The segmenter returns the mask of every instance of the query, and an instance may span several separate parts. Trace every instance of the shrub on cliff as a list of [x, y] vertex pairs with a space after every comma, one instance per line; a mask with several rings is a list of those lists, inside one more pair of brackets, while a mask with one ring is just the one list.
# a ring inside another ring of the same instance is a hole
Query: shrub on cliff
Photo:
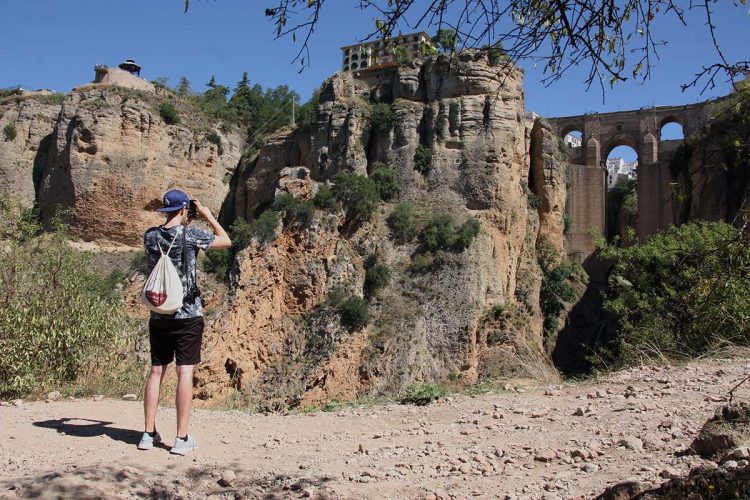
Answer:
[[369, 117], [371, 127], [373, 131], [380, 135], [387, 135], [393, 127], [393, 119], [394, 121], [393, 111], [390, 105], [386, 103], [379, 103], [371, 105]]
[[603, 305], [615, 318], [618, 326], [615, 338], [598, 356], [603, 364], [616, 365], [638, 363], [654, 358], [682, 359], [700, 356], [719, 347], [733, 344], [750, 345], [750, 280], [746, 279], [750, 271], [750, 247], [748, 236], [727, 223], [696, 221], [653, 235], [644, 244], [621, 248], [598, 240], [601, 256], [614, 262]]
[[278, 196], [273, 204], [272, 209], [283, 214], [283, 220], [286, 225], [294, 224], [298, 224], [304, 227], [309, 226], [314, 219], [315, 209], [314, 205], [312, 201], [300, 201], [291, 194], [285, 193]]
[[370, 319], [367, 301], [359, 297], [353, 296], [346, 299], [341, 305], [339, 310], [342, 324], [352, 331], [365, 327], [369, 323]]
[[420, 236], [423, 246], [427, 251], [434, 252], [441, 250], [448, 250], [461, 251], [469, 247], [474, 238], [480, 233], [480, 222], [472, 217], [460, 226], [456, 226], [455, 222], [452, 216], [448, 214], [438, 214], [428, 221]]
[[213, 144], [217, 146], [217, 152], [220, 157], [224, 153], [222, 142], [220, 137], [215, 131], [211, 131], [206, 134], [206, 140]]
[[420, 144], [417, 148], [415, 152], [414, 159], [414, 165], [415, 169], [423, 175], [427, 175], [431, 172], [432, 168], [432, 153], [429, 147]]
[[3, 130], [5, 141], [11, 141], [15, 139], [17, 135], [17, 133], [16, 129], [14, 125], [9, 123], [4, 126]]
[[[90, 254], [80, 253], [69, 246], [67, 228], [58, 217], [53, 233], [42, 233], [38, 220], [5, 199], [0, 199], [0, 290], [0, 397], [12, 397], [75, 385], [81, 390], [122, 389], [122, 382], [131, 382], [133, 372], [125, 365], [136, 367], [134, 357], [128, 357], [133, 348], [134, 332], [123, 312], [120, 297], [113, 291], [117, 275], [110, 278], [95, 271]], [[134, 384], [126, 388], [132, 391]]]
[[375, 183], [372, 179], [357, 174], [345, 172], [341, 172], [334, 176], [334, 181], [333, 192], [336, 198], [342, 205], [346, 213], [347, 221], [354, 225], [358, 225], [369, 220], [374, 213], [380, 200], [380, 195]]
[[400, 190], [393, 171], [390, 167], [382, 163], [376, 163], [370, 176], [376, 186], [382, 200], [385, 201], [389, 201], [396, 197]]
[[365, 289], [368, 295], [373, 295], [379, 290], [386, 287], [390, 283], [391, 275], [390, 270], [387, 265], [381, 262], [377, 254], [372, 254], [365, 261], [364, 266], [366, 271], [365, 280]]
[[175, 106], [171, 103], [165, 102], [160, 105], [159, 109], [159, 113], [164, 122], [170, 125], [176, 124], [180, 122], [179, 114]]
[[545, 337], [549, 337], [557, 332], [559, 319], [567, 304], [575, 300], [576, 295], [570, 281], [573, 277], [575, 268], [569, 260], [558, 251], [546, 238], [542, 237], [538, 242], [536, 250], [538, 263], [542, 271], [542, 282], [539, 302], [543, 317], [543, 326]]
[[338, 212], [341, 208], [329, 187], [324, 184], [319, 186], [318, 191], [313, 199], [313, 203], [318, 209], [325, 210], [332, 212]]
[[413, 206], [408, 203], [404, 202], [397, 205], [387, 219], [387, 223], [391, 232], [391, 236], [396, 243], [403, 244], [411, 242], [416, 234], [416, 226], [414, 220], [414, 213]]

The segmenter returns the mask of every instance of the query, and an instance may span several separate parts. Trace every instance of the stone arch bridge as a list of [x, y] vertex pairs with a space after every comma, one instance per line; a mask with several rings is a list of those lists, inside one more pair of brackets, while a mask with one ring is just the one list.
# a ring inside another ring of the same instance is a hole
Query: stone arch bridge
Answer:
[[661, 131], [663, 126], [670, 123], [677, 123], [682, 126], [684, 138], [699, 129], [710, 119], [711, 108], [715, 101], [688, 105], [654, 107], [628, 111], [588, 114], [547, 119], [560, 139], [573, 131], [581, 132], [581, 147], [570, 148], [568, 161], [570, 165], [568, 203], [567, 212], [573, 217], [569, 233], [570, 253], [584, 263], [594, 251], [593, 241], [590, 234], [592, 229], [602, 234], [607, 234], [606, 159], [615, 147], [626, 145], [632, 147], [638, 154], [637, 181], [638, 207], [637, 237], [641, 240], [674, 222], [671, 181], [669, 166], [676, 150], [683, 140], [661, 140]]

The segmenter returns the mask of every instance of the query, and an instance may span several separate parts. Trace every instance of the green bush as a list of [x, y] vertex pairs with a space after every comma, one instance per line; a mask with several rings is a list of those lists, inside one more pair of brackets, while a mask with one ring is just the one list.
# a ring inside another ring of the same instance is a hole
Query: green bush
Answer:
[[274, 211], [283, 213], [283, 219], [285, 224], [298, 224], [304, 227], [308, 226], [313, 222], [315, 213], [315, 208], [312, 201], [300, 201], [291, 194], [285, 193], [278, 196], [272, 207]]
[[54, 92], [56, 93], [39, 95], [34, 97], [37, 101], [47, 104], [54, 105], [60, 105], [64, 102], [65, 94], [58, 92]]
[[[264, 212], [249, 224], [248, 230], [251, 236], [257, 238], [260, 245], [265, 245], [274, 239], [280, 222], [278, 215], [273, 211], [269, 210]], [[244, 247], [237, 246], [237, 251]]]
[[416, 253], [412, 255], [409, 267], [409, 272], [420, 274], [436, 270], [440, 268], [445, 262], [445, 254], [441, 249], [433, 253], [429, 251]]
[[564, 234], [568, 235], [572, 226], [572, 217], [569, 213], [565, 213], [563, 216], [564, 230]]
[[599, 353], [603, 361], [612, 365], [626, 365], [658, 358], [685, 359], [703, 355], [719, 347], [733, 344], [750, 345], [750, 280], [746, 279], [750, 271], [750, 248], [748, 236], [727, 223], [698, 221], [668, 229], [652, 236], [643, 244], [621, 248], [607, 244], [601, 237], [598, 243], [602, 257], [613, 262], [603, 307], [616, 319], [618, 327], [616, 337], [606, 350]]
[[5, 141], [11, 141], [15, 139], [17, 135], [17, 133], [16, 129], [14, 125], [10, 123], [9, 123], [4, 126], [3, 131], [5, 139]]
[[377, 292], [377, 290], [384, 288], [390, 283], [391, 275], [390, 271], [386, 264], [381, 263], [377, 254], [372, 254], [366, 259], [364, 267], [366, 271], [365, 280], [365, 288], [368, 294], [371, 295]]
[[341, 210], [341, 208], [332, 192], [326, 184], [321, 184], [313, 200], [313, 204], [318, 208], [335, 213]]
[[411, 242], [416, 234], [416, 226], [414, 220], [414, 213], [413, 206], [405, 201], [397, 205], [387, 219], [387, 223], [391, 232], [391, 236], [398, 244], [405, 244]]
[[164, 122], [170, 125], [176, 124], [180, 122], [179, 114], [175, 106], [171, 103], [165, 102], [160, 105], [159, 109], [159, 113]]
[[428, 221], [420, 236], [422, 243], [426, 249], [431, 252], [438, 250], [444, 250], [452, 248], [456, 243], [457, 237], [455, 229], [455, 223], [453, 217], [448, 214], [438, 214]]
[[469, 247], [474, 238], [480, 233], [480, 222], [474, 218], [469, 219], [459, 227], [457, 227], [452, 216], [448, 214], [438, 214], [428, 221], [420, 236], [424, 248], [428, 251], [434, 252], [438, 250], [447, 250], [462, 251]]
[[433, 401], [447, 395], [447, 391], [440, 385], [435, 383], [416, 383], [408, 385], [399, 400], [400, 404], [412, 404], [418, 406], [425, 406], [429, 404]]
[[376, 186], [372, 179], [354, 173], [340, 172], [334, 176], [334, 183], [333, 192], [336, 198], [343, 206], [345, 210], [348, 222], [357, 225], [370, 220], [376, 209], [380, 200], [380, 195]]
[[228, 281], [233, 259], [233, 254], [227, 249], [220, 249], [216, 250], [208, 250], [201, 260], [203, 270], [214, 275], [221, 281]]
[[415, 152], [414, 159], [414, 165], [415, 169], [423, 175], [427, 175], [431, 172], [432, 168], [432, 153], [429, 147], [420, 144], [417, 148]]
[[78, 252], [69, 246], [67, 230], [60, 217], [56, 222], [56, 232], [42, 234], [39, 222], [27, 216], [16, 206], [4, 199], [0, 199], [0, 234], [4, 240], [0, 252], [0, 288], [0, 350], [0, 397], [15, 397], [68, 385], [82, 387], [96, 385], [99, 390], [106, 386], [117, 387], [114, 378], [133, 375], [119, 370], [131, 357], [135, 333], [123, 313], [120, 297], [112, 289], [117, 276], [107, 277], [95, 272], [91, 255]]
[[537, 196], [537, 195], [530, 191], [527, 191], [527, 200], [528, 204], [531, 208], [536, 210], [537, 209], [541, 206], [541, 197]]
[[217, 152], [220, 157], [224, 153], [222, 142], [220, 137], [214, 130], [206, 134], [206, 139], [211, 143], [217, 146]]
[[488, 49], [488, 58], [491, 65], [495, 65], [506, 60], [507, 60], [507, 51], [503, 48], [502, 43], [499, 41], [491, 45]]
[[342, 324], [347, 327], [350, 331], [354, 331], [366, 326], [370, 320], [367, 301], [361, 298], [354, 296], [352, 296], [342, 302], [339, 309]]
[[389, 201], [396, 197], [400, 190], [393, 170], [388, 166], [382, 163], [376, 163], [370, 176], [375, 184], [380, 196], [383, 201]]
[[461, 251], [469, 247], [474, 238], [479, 235], [481, 226], [479, 221], [474, 218], [470, 218], [459, 227], [457, 231], [456, 243], [454, 245], [454, 249]]
[[370, 124], [372, 129], [379, 135], [387, 135], [390, 131], [393, 125], [393, 111], [390, 105], [385, 103], [378, 103], [371, 106], [370, 111]]
[[543, 316], [543, 328], [547, 338], [557, 332], [560, 314], [565, 310], [566, 305], [576, 299], [576, 294], [570, 282], [574, 268], [568, 259], [559, 253], [553, 245], [544, 237], [539, 240], [536, 250], [537, 261], [541, 268], [543, 277], [540, 292], [540, 306]]

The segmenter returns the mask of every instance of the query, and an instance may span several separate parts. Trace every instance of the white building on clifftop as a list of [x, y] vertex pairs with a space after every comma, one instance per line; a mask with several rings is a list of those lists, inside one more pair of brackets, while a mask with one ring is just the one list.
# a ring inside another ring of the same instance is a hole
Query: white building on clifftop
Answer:
[[431, 37], [426, 32], [419, 32], [341, 47], [342, 53], [342, 71], [354, 71], [392, 66], [397, 66], [403, 60], [415, 61], [424, 59], [427, 55], [437, 53], [437, 48]]

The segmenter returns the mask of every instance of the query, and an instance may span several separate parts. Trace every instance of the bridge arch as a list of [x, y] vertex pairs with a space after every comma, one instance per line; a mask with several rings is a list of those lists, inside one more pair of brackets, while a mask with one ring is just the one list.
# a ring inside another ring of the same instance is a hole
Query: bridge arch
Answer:
[[560, 137], [564, 139], [566, 136], [572, 132], [581, 132], [583, 138], [584, 130], [584, 122], [577, 123], [573, 122], [575, 123], [570, 123], [564, 126], [560, 131]]
[[641, 156], [638, 145], [638, 141], [630, 135], [626, 133], [621, 133], [613, 136], [608, 140], [602, 153], [602, 158], [607, 159], [614, 148], [621, 146], [627, 146], [633, 149], [639, 157]]
[[684, 140], [684, 120], [679, 115], [669, 115], [661, 120], [659, 123], [659, 127], [658, 136], [660, 141], [665, 140]]
[[668, 114], [660, 120], [659, 125], [660, 130], [666, 125], [673, 122], [678, 124], [682, 127], [686, 126], [684, 122], [685, 122], [684, 117], [680, 114]]

